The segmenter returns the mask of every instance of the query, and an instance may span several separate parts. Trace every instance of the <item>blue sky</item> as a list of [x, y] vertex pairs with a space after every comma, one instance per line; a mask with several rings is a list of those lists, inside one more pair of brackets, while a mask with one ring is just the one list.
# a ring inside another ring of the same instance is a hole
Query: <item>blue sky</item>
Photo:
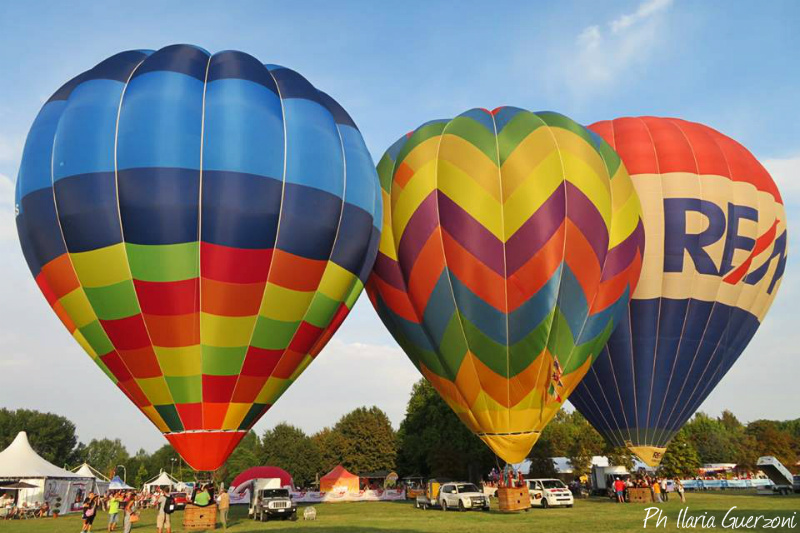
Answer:
[[[725, 1], [632, 0], [597, 2], [206, 2], [0, 2], [0, 257], [0, 399], [1, 406], [38, 408], [64, 414], [76, 422], [82, 440], [103, 436], [122, 437], [131, 449], [158, 447], [163, 439], [72, 343], [36, 289], [20, 253], [13, 221], [13, 186], [27, 129], [44, 101], [65, 81], [122, 49], [159, 48], [172, 43], [193, 43], [212, 51], [242, 49], [266, 62], [287, 65], [336, 98], [354, 116], [376, 161], [397, 137], [430, 119], [452, 116], [472, 107], [512, 105], [535, 110], [556, 110], [586, 124], [619, 116], [646, 114], [683, 117], [710, 125], [740, 141], [764, 162], [782, 189], [789, 212], [790, 255], [795, 248], [794, 227], [800, 228], [800, 33], [800, 1], [765, 2]], [[346, 411], [367, 402], [385, 408], [396, 425], [402, 418], [410, 386], [417, 375], [363, 299], [330, 346], [257, 426], [260, 431], [285, 419], [312, 432], [333, 421]], [[800, 417], [797, 311], [792, 304], [800, 294], [794, 261], [790, 259], [781, 293], [758, 334], [737, 364], [701, 408], [713, 414], [729, 407], [744, 419]], [[349, 390], [329, 383], [350, 377], [355, 382]]]

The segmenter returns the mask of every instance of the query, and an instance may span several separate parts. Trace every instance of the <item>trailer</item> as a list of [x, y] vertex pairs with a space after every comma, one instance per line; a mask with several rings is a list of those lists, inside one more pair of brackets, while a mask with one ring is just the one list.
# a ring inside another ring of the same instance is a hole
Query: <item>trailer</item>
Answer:
[[793, 476], [789, 470], [774, 456], [761, 456], [757, 462], [757, 467], [773, 482], [772, 492], [783, 495], [787, 495], [793, 492]]
[[591, 473], [592, 490], [595, 495], [605, 495], [614, 496], [608, 492], [612, 487], [614, 481], [617, 477], [626, 481], [631, 477], [630, 472], [623, 466], [593, 466]]

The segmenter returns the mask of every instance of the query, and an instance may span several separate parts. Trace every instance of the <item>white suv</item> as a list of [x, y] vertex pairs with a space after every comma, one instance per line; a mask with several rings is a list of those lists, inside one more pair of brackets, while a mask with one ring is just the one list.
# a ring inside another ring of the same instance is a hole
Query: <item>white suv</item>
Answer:
[[483, 510], [489, 510], [489, 498], [472, 483], [465, 483], [458, 482], [442, 484], [439, 494], [439, 504], [444, 511], [451, 509], [457, 509], [460, 511], [465, 511], [470, 509]]
[[531, 506], [538, 506], [544, 508], [552, 506], [560, 506], [573, 507], [574, 501], [572, 493], [564, 483], [558, 479], [527, 479], [531, 502]]

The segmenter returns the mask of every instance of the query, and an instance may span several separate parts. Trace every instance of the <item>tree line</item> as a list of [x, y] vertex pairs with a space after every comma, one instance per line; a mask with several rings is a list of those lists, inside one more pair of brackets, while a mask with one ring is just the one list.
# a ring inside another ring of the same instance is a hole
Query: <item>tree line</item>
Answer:
[[[285, 421], [260, 434], [250, 431], [224, 465], [213, 474], [215, 479], [229, 484], [238, 473], [252, 466], [268, 465], [281, 467], [290, 473], [298, 486], [311, 487], [317, 479], [339, 464], [356, 474], [382, 470], [395, 470], [400, 476], [447, 477], [478, 481], [494, 467], [503, 466], [484, 443], [467, 429], [427, 381], [421, 380], [413, 386], [404, 419], [395, 432], [387, 415], [377, 407], [360, 407], [344, 415], [334, 424], [310, 435]], [[758, 456], [773, 455], [794, 472], [800, 453], [800, 418], [788, 421], [756, 420], [744, 425], [728, 410], [716, 418], [700, 412], [681, 429], [669, 445], [661, 464], [662, 475], [673, 477], [692, 477], [701, 465], [707, 463], [733, 463], [754, 469]], [[141, 449], [131, 455], [120, 439], [93, 439], [87, 445], [78, 441], [74, 424], [63, 416], [23, 409], [17, 410], [0, 409], [0, 448], [7, 447], [20, 430], [25, 430], [34, 449], [47, 460], [59, 466], [75, 466], [87, 462], [110, 477], [115, 473], [125, 476], [130, 484], [139, 486], [163, 470], [188, 477], [189, 469], [168, 443], [151, 453]], [[626, 449], [611, 447], [580, 413], [561, 409], [546, 427], [530, 454], [532, 476], [551, 477], [556, 474], [552, 457], [567, 457], [576, 475], [589, 473], [594, 455], [608, 455], [611, 463], [633, 468], [633, 457]]]

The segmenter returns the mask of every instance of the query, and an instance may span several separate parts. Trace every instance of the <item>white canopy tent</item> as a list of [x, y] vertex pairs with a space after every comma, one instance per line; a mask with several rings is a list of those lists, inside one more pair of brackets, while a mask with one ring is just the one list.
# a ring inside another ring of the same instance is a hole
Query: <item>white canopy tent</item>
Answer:
[[94, 484], [93, 491], [102, 495], [106, 493], [109, 486], [110, 480], [96, 469], [87, 463], [84, 463], [77, 468], [72, 470], [74, 474], [94, 479]]
[[152, 493], [155, 488], [165, 488], [170, 491], [174, 491], [178, 485], [179, 481], [162, 470], [159, 475], [144, 484], [144, 490]]
[[0, 453], [0, 481], [8, 482], [23, 481], [36, 487], [19, 490], [18, 503], [27, 503], [31, 505], [47, 501], [52, 510], [65, 514], [80, 509], [84, 497], [93, 487], [94, 479], [61, 468], [47, 461], [36, 453], [30, 445], [26, 432], [22, 431], [7, 448]]

